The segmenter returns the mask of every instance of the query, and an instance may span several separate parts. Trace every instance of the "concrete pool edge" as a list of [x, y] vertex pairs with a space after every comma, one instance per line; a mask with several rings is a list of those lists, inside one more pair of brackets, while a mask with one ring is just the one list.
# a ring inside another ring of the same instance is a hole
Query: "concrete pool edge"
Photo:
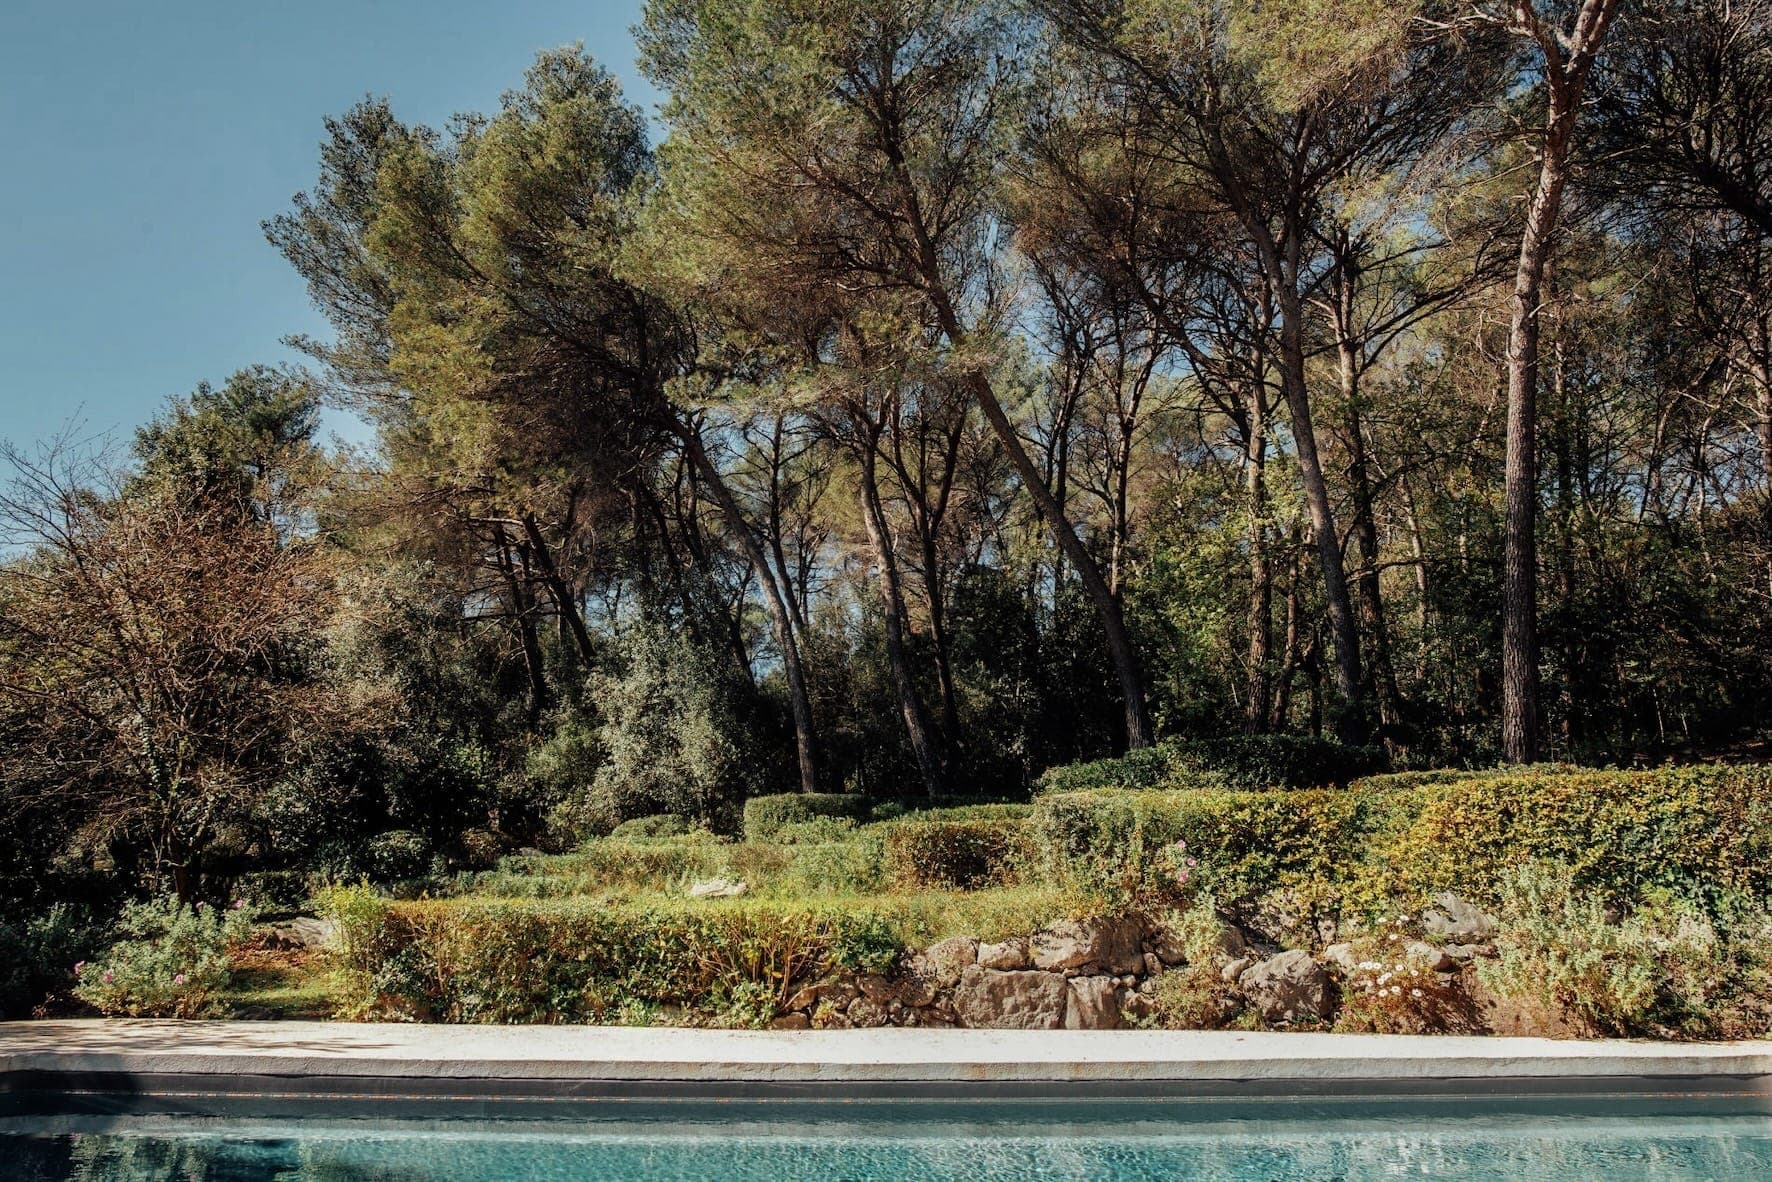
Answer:
[[1182, 1031], [1040, 1031], [901, 1029], [788, 1032], [695, 1030], [668, 1028], [449, 1026], [291, 1022], [192, 1022], [96, 1019], [0, 1023], [0, 1090], [42, 1090], [129, 1079], [159, 1091], [252, 1078], [303, 1082], [301, 1086], [388, 1090], [545, 1091], [553, 1085], [615, 1085], [645, 1091], [680, 1085], [774, 1085], [796, 1091], [803, 1085], [948, 1085], [961, 1091], [974, 1085], [1163, 1085], [1193, 1091], [1262, 1089], [1332, 1091], [1340, 1084], [1405, 1092], [1413, 1085], [1479, 1091], [1508, 1086], [1644, 1089], [1712, 1084], [1754, 1092], [1772, 1091], [1772, 1042], [1700, 1043]]

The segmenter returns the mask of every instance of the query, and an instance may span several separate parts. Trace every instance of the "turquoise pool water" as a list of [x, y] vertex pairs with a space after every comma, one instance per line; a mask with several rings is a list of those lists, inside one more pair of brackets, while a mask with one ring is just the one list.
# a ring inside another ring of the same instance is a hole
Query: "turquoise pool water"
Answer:
[[0, 1119], [0, 1176], [22, 1182], [177, 1180], [181, 1182], [552, 1182], [654, 1180], [694, 1182], [917, 1182], [956, 1179], [996, 1182], [1194, 1180], [1317, 1182], [1404, 1178], [1544, 1180], [1772, 1179], [1772, 1116], [1705, 1105], [1588, 1105], [1578, 1111], [1493, 1110], [1450, 1104], [1420, 1110], [1317, 1107], [1299, 1116], [1274, 1103], [1249, 1111], [1176, 1111], [1161, 1105], [1120, 1105], [1073, 1120], [1060, 1105], [1018, 1114], [998, 1108], [979, 1114], [956, 1102], [947, 1119], [818, 1121], [720, 1118], [716, 1112], [643, 1121], [389, 1120], [343, 1116], [270, 1120], [187, 1116], [31, 1116]]

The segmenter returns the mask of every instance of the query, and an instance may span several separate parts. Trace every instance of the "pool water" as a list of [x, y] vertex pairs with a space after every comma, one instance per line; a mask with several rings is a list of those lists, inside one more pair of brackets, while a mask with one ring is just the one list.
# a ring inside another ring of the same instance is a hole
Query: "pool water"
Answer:
[[383, 1119], [335, 1114], [276, 1119], [175, 1115], [37, 1115], [0, 1118], [0, 1176], [22, 1182], [177, 1180], [184, 1182], [539, 1182], [656, 1180], [694, 1182], [920, 1182], [937, 1179], [1123, 1182], [1178, 1179], [1306, 1182], [1397, 1178], [1545, 1180], [1772, 1179], [1772, 1118], [1756, 1105], [1622, 1101], [1569, 1108], [1452, 1104], [1412, 1107], [1274, 1103], [1242, 1109], [1157, 1104], [972, 1110], [964, 1101], [945, 1105], [946, 1117], [901, 1120], [834, 1109], [839, 1121], [707, 1112], [686, 1120], [680, 1108], [651, 1120]]

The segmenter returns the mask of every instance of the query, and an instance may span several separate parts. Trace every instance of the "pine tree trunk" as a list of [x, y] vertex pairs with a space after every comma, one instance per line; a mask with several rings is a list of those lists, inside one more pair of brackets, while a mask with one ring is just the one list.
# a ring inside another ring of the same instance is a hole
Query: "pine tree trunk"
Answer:
[[815, 728], [798, 647], [788, 608], [764, 551], [729, 486], [705, 450], [698, 430], [692, 425], [678, 423], [673, 426], [694, 466], [706, 482], [757, 573], [780, 654], [794, 722], [801, 791], [810, 793], [817, 791]]
[[897, 565], [877, 485], [876, 442], [872, 437], [861, 440], [860, 500], [867, 531], [880, 571], [880, 587], [884, 609], [884, 628], [887, 653], [908, 738], [927, 795], [941, 795], [945, 785], [945, 770], [937, 751], [928, 714], [916, 684], [904, 642], [905, 609]]

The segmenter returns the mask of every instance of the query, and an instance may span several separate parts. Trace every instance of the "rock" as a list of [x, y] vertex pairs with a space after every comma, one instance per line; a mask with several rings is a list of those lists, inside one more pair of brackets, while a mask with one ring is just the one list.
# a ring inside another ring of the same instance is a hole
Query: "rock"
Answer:
[[1422, 912], [1422, 923], [1425, 930], [1455, 943], [1482, 943], [1494, 935], [1495, 919], [1451, 892], [1443, 892], [1434, 897], [1435, 908]]
[[898, 996], [904, 1005], [911, 1008], [927, 1006], [935, 1000], [937, 989], [935, 983], [924, 977], [913, 974], [899, 983]]
[[1149, 976], [1155, 976], [1161, 974], [1165, 968], [1163, 960], [1156, 954], [1152, 952], [1147, 952], [1143, 955], [1144, 967], [1144, 975]]
[[1067, 982], [1061, 974], [1036, 971], [1004, 971], [983, 969], [975, 965], [965, 969], [954, 995], [954, 1008], [961, 1024], [969, 1027], [1027, 1029], [1057, 1029], [1063, 1025], [1067, 995]]
[[1350, 943], [1343, 942], [1329, 945], [1324, 951], [1324, 959], [1327, 964], [1333, 967], [1344, 976], [1349, 976], [1356, 972], [1358, 963]]
[[814, 1025], [820, 1029], [844, 1029], [851, 1028], [853, 1024], [843, 1012], [834, 1010], [822, 1011], [814, 1015]]
[[270, 947], [291, 950], [318, 948], [327, 944], [336, 933], [337, 924], [333, 921], [311, 916], [299, 916], [269, 925], [266, 942]]
[[1156, 956], [1163, 964], [1171, 966], [1182, 964], [1186, 962], [1186, 951], [1177, 934], [1165, 928], [1160, 928], [1143, 943], [1148, 955]]
[[887, 1005], [896, 998], [897, 991], [893, 984], [884, 976], [876, 973], [868, 973], [857, 977], [856, 984], [863, 996], [879, 1005]]
[[723, 878], [716, 878], [691, 884], [688, 893], [691, 898], [722, 898], [743, 896], [748, 888], [748, 884], [742, 880], [734, 881]]
[[856, 1028], [873, 1028], [887, 1025], [889, 1020], [888, 1012], [883, 1005], [863, 995], [851, 1002], [846, 1012], [849, 1023]]
[[932, 1009], [912, 1009], [906, 1011], [903, 1017], [902, 1025], [908, 1027], [931, 1028], [952, 1028], [956, 1024], [953, 1018]]
[[1255, 963], [1254, 958], [1247, 955], [1228, 959], [1222, 962], [1220, 972], [1221, 980], [1228, 984], [1237, 983], [1242, 973]]
[[1107, 976], [1081, 976], [1068, 981], [1068, 997], [1064, 1018], [1064, 1028], [1069, 1029], [1094, 1030], [1117, 1029], [1121, 1024], [1119, 993], [1115, 979]]
[[1141, 991], [1133, 991], [1124, 995], [1119, 999], [1124, 1020], [1136, 1022], [1147, 1020], [1154, 1016], [1157, 1010], [1157, 1004], [1154, 995]]
[[1000, 943], [980, 943], [977, 948], [977, 962], [981, 967], [1003, 971], [1023, 970], [1032, 967], [1027, 941], [1019, 936]]
[[1266, 1020], [1272, 1022], [1308, 1020], [1327, 1016], [1330, 1005], [1330, 980], [1328, 974], [1308, 953], [1301, 950], [1289, 950], [1252, 965], [1238, 976], [1238, 982], [1250, 1005]]
[[930, 947], [917, 958], [916, 965], [919, 974], [932, 980], [942, 987], [951, 987], [959, 982], [965, 969], [978, 963], [979, 942], [971, 937], [953, 937], [938, 942]]
[[812, 1024], [809, 1016], [803, 1013], [791, 1012], [775, 1017], [769, 1024], [771, 1029], [778, 1030], [803, 1030], [810, 1029]]
[[1037, 969], [1054, 972], [1095, 966], [1114, 974], [1135, 972], [1142, 966], [1141, 923], [1134, 918], [1098, 918], [1085, 920], [1061, 920], [1035, 934], [1031, 942], [1034, 964]]
[[1447, 972], [1456, 967], [1456, 961], [1445, 949], [1420, 941], [1413, 941], [1405, 946], [1405, 957], [1426, 966], [1435, 972]]
[[790, 1010], [811, 1010], [822, 1001], [827, 1001], [840, 1009], [845, 1007], [859, 994], [854, 986], [843, 982], [827, 982], [801, 988], [788, 1000], [786, 1008]]

